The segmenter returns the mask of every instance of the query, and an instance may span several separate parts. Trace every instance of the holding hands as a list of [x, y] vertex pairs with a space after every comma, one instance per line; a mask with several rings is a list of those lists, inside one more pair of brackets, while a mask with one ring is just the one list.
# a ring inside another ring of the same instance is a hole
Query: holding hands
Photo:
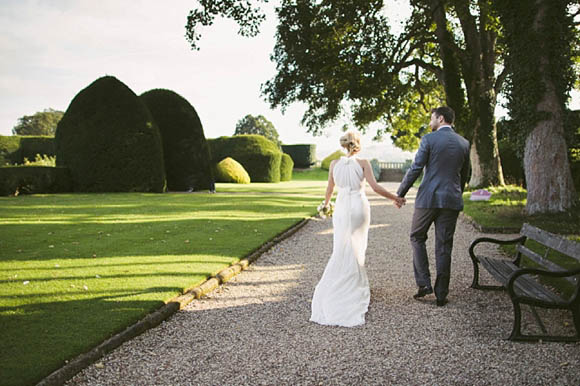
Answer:
[[406, 204], [406, 200], [404, 197], [396, 196], [394, 199], [394, 203], [396, 207], [400, 209], [400, 208]]

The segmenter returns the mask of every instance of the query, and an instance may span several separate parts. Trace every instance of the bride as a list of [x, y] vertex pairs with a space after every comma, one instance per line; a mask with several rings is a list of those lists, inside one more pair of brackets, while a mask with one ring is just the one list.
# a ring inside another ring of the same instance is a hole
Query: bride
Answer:
[[376, 193], [394, 201], [399, 208], [406, 200], [389, 192], [376, 182], [369, 161], [354, 157], [360, 150], [360, 133], [349, 130], [340, 140], [341, 146], [347, 150], [348, 155], [332, 162], [330, 166], [324, 205], [328, 206], [336, 184], [338, 191], [334, 213], [332, 218], [334, 231], [333, 244], [333, 251], [322, 276], [315, 289], [312, 301], [311, 321], [324, 325], [351, 327], [364, 324], [370, 298], [369, 283], [364, 265], [370, 219], [370, 207], [364, 191], [364, 182], [365, 178]]

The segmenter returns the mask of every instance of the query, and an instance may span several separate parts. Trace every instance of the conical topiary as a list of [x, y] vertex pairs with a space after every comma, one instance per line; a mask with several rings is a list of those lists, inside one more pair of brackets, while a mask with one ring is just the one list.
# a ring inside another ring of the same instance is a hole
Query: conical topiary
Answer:
[[86, 192], [163, 192], [165, 188], [165, 175], [161, 139], [158, 129], [145, 105], [126, 85], [114, 77], [106, 76], [98, 79], [75, 96], [57, 127], [55, 139], [56, 145], [56, 165], [70, 168], [74, 191]]
[[197, 113], [192, 105], [185, 99], [173, 91], [164, 89], [154, 89], [144, 93], [140, 97], [147, 106], [160, 130], [163, 144], [165, 167], [168, 189], [172, 191], [205, 190], [211, 189], [213, 181], [210, 160], [209, 147], [205, 138], [202, 125]]

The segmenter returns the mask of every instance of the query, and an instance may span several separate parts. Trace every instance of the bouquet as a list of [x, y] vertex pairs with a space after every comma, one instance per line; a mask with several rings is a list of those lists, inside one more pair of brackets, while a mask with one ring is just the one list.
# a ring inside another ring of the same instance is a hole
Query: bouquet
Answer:
[[324, 205], [324, 200], [317, 208], [318, 213], [321, 218], [332, 217], [332, 216], [334, 209], [334, 205], [331, 200], [327, 206]]

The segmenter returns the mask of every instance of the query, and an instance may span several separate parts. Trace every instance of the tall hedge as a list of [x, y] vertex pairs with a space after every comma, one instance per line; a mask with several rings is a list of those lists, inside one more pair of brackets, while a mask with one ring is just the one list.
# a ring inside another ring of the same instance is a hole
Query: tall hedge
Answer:
[[275, 143], [260, 135], [237, 135], [232, 137], [221, 137], [208, 140], [213, 164], [217, 163], [227, 157], [231, 157], [240, 163], [246, 170], [250, 176], [252, 182], [280, 182], [280, 168], [282, 155]]
[[21, 157], [20, 144], [21, 136], [0, 136], [0, 167], [10, 164], [21, 163]]
[[280, 180], [283, 181], [288, 181], [292, 180], [292, 173], [294, 165], [294, 163], [289, 154], [283, 153], [281, 159], [280, 176]]
[[56, 134], [56, 166], [67, 166], [70, 170], [75, 191], [86, 192], [163, 192], [165, 188], [165, 176], [161, 138], [157, 127], [144, 103], [123, 83], [114, 77], [106, 76], [98, 79], [75, 96], [57, 127]]
[[51, 156], [55, 156], [55, 148], [54, 137], [46, 136], [0, 136], [0, 167], [9, 164], [23, 164], [25, 158], [30, 160], [34, 160], [36, 154]]
[[315, 164], [316, 160], [316, 144], [295, 144], [293, 145], [282, 145], [282, 149], [284, 153], [288, 154], [292, 159], [294, 163], [294, 167], [299, 168], [308, 168]]
[[12, 195], [42, 193], [58, 193], [69, 192], [73, 189], [68, 168], [56, 167], [32, 166], [15, 166], [13, 167], [0, 167], [0, 195]]
[[340, 150], [338, 150], [325, 157], [321, 163], [321, 168], [325, 170], [329, 170], [330, 166], [330, 163], [334, 160], [338, 159], [343, 156], [346, 156], [346, 154]]
[[139, 96], [147, 106], [160, 130], [163, 146], [165, 169], [168, 189], [172, 191], [207, 190], [212, 186], [213, 179], [210, 161], [209, 147], [206, 140], [200, 119], [195, 109], [188, 101], [178, 94], [170, 90], [162, 89], [153, 89]]

